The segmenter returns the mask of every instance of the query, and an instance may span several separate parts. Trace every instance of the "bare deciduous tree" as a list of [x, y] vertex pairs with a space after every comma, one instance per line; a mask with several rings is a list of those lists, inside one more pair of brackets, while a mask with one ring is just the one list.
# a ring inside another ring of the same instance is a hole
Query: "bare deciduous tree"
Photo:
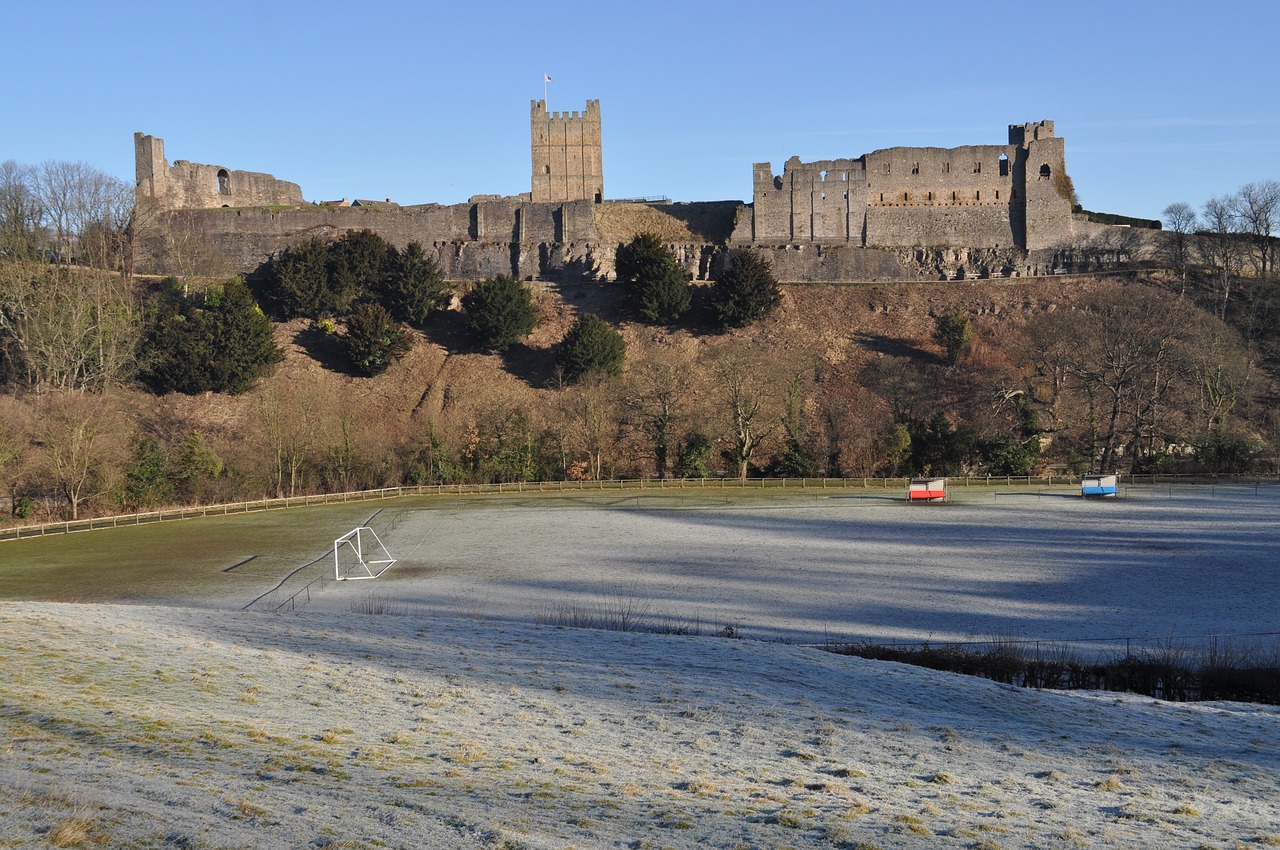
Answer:
[[29, 388], [38, 393], [67, 390], [109, 391], [131, 378], [141, 326], [139, 306], [131, 285], [116, 274], [99, 270], [77, 270], [31, 262], [0, 262], [0, 334], [9, 338]]
[[117, 406], [104, 397], [72, 393], [61, 393], [45, 397], [40, 404], [34, 432], [36, 445], [41, 449], [47, 479], [67, 507], [70, 519], [76, 520], [85, 501], [105, 492], [120, 469], [129, 439]]
[[48, 161], [37, 168], [36, 189], [47, 225], [50, 229], [56, 254], [67, 264], [79, 257], [104, 266], [117, 254], [115, 241], [127, 228], [132, 211], [134, 191], [126, 183], [84, 162]]
[[268, 384], [255, 397], [248, 414], [251, 438], [263, 455], [276, 498], [293, 497], [305, 486], [305, 473], [316, 439], [315, 431], [321, 402], [308, 382], [296, 382], [290, 385]]
[[776, 428], [778, 421], [778, 383], [775, 365], [750, 346], [732, 345], [719, 350], [712, 366], [715, 389], [720, 395], [723, 411], [727, 420], [728, 447], [725, 452], [726, 459], [734, 464], [737, 478], [746, 480], [752, 462], [763, 444]]
[[33, 259], [38, 256], [43, 212], [36, 189], [36, 169], [12, 160], [7, 160], [0, 164], [0, 258]]
[[1234, 215], [1239, 227], [1251, 246], [1251, 259], [1259, 276], [1264, 277], [1274, 269], [1274, 232], [1280, 224], [1280, 183], [1272, 179], [1244, 185], [1232, 198]]
[[565, 423], [570, 445], [580, 457], [585, 457], [585, 478], [598, 481], [603, 476], [606, 458], [617, 441], [619, 404], [621, 387], [616, 379], [597, 373], [589, 373], [586, 377], [563, 391], [560, 400], [561, 414]]
[[11, 500], [16, 497], [17, 483], [24, 457], [28, 453], [30, 442], [31, 408], [11, 396], [0, 396], [0, 483], [7, 492]]
[[1161, 244], [1166, 259], [1180, 278], [1184, 295], [1193, 236], [1197, 229], [1198, 219], [1195, 210], [1186, 202], [1175, 202], [1167, 206], [1162, 212], [1166, 235]]
[[191, 279], [197, 276], [214, 276], [225, 273], [227, 266], [225, 258], [218, 252], [208, 234], [189, 217], [171, 216], [160, 240], [160, 261], [165, 272], [178, 277], [182, 284], [184, 296], [188, 294]]
[[693, 385], [690, 364], [673, 355], [656, 354], [632, 368], [626, 377], [625, 403], [631, 423], [643, 436], [652, 449], [656, 476], [661, 479], [667, 477], [670, 456], [674, 450], [681, 424], [686, 416], [686, 402]]
[[1173, 430], [1169, 422], [1177, 419], [1197, 378], [1189, 364], [1192, 330], [1196, 325], [1194, 308], [1187, 302], [1138, 285], [1106, 291], [1081, 304], [1078, 310], [1046, 314], [1029, 328], [1028, 340], [1053, 340], [1036, 356], [1037, 373], [1051, 377], [1059, 421], [1063, 430], [1073, 427], [1085, 431], [1086, 452], [1095, 470], [1113, 471], [1121, 454], [1130, 457], [1135, 465]]
[[1196, 235], [1196, 245], [1198, 253], [1212, 271], [1213, 281], [1219, 296], [1217, 311], [1219, 318], [1225, 317], [1240, 263], [1240, 248], [1237, 235], [1237, 218], [1231, 197], [1212, 197], [1203, 205], [1201, 219], [1202, 226]]

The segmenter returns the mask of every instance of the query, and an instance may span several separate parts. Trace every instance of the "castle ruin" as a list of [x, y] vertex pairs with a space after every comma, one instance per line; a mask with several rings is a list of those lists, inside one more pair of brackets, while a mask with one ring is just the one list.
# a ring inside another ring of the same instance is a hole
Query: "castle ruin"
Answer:
[[604, 200], [600, 108], [598, 100], [588, 100], [584, 112], [548, 112], [546, 101], [534, 100], [531, 104], [531, 142], [532, 162], [531, 201], [535, 203], [588, 200], [599, 203]]
[[1027, 251], [1052, 248], [1072, 238], [1072, 198], [1065, 168], [1064, 140], [1055, 136], [1052, 120], [1009, 126], [1009, 144], [950, 148], [898, 147], [880, 150], [852, 159], [834, 159], [803, 163], [795, 156], [786, 162], [782, 176], [773, 175], [771, 163], [755, 163], [751, 212], [740, 224], [734, 240], [762, 245], [795, 244], [851, 245], [870, 248], [915, 247], [1017, 248]]
[[804, 162], [793, 156], [777, 176], [768, 162], [753, 165], [753, 202], [646, 203], [604, 200], [599, 101], [589, 99], [583, 112], [548, 113], [545, 101], [531, 101], [531, 191], [511, 196], [475, 196], [463, 204], [339, 206], [304, 203], [299, 185], [263, 174], [179, 161], [170, 166], [164, 157], [163, 140], [136, 132], [137, 194], [164, 213], [141, 262], [164, 270], [169, 232], [197, 233], [238, 271], [250, 272], [272, 255], [305, 240], [369, 228], [399, 247], [417, 241], [436, 257], [446, 277], [478, 280], [501, 273], [525, 280], [556, 279], [567, 269], [596, 269], [610, 276], [616, 249], [640, 232], [661, 232], [694, 280], [713, 279], [727, 250], [747, 246], [767, 255], [781, 281], [907, 280], [1043, 274], [1071, 262], [1073, 245], [1135, 232], [1098, 223], [1073, 210], [1073, 194], [1065, 166], [1064, 143], [1049, 120], [1008, 127], [1008, 144], [949, 148], [895, 147], [849, 158]]
[[253, 207], [279, 205], [291, 206], [304, 204], [301, 187], [297, 184], [276, 179], [271, 174], [231, 170], [221, 166], [200, 164], [177, 159], [171, 166], [165, 158], [163, 139], [139, 133], [134, 133], [136, 182], [136, 192], [139, 201], [149, 200], [158, 210], [196, 209], [222, 207]]

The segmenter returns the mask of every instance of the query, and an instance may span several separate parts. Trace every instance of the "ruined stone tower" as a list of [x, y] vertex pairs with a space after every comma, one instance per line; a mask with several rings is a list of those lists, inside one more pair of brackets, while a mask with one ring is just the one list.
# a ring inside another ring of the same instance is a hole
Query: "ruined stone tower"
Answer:
[[179, 160], [170, 165], [165, 158], [164, 139], [136, 132], [134, 136], [137, 199], [151, 202], [158, 210], [264, 206], [271, 205], [295, 206], [303, 203], [302, 191], [297, 184], [276, 179], [269, 174], [228, 169], [217, 165], [208, 165]]
[[599, 100], [587, 100], [585, 112], [564, 112], [548, 113], [546, 101], [534, 100], [531, 104], [531, 130], [532, 172], [531, 201], [536, 202], [555, 202], [588, 200], [599, 203], [603, 200], [602, 140]]
[[762, 244], [848, 244], [866, 247], [940, 247], [1049, 249], [1070, 241], [1073, 235], [1072, 201], [1065, 169], [1064, 139], [1056, 136], [1052, 120], [1010, 126], [1007, 145], [976, 145], [953, 148], [898, 147], [874, 151], [858, 157], [804, 162], [794, 156], [785, 163], [783, 175], [775, 175], [769, 162], [754, 164], [754, 197], [749, 229], [735, 234], [735, 239]]

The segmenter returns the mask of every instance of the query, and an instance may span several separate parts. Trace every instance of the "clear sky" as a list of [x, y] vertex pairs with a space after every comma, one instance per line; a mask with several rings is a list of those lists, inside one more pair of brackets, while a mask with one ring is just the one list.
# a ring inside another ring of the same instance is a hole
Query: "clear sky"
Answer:
[[602, 101], [606, 197], [668, 196], [675, 200], [752, 199], [752, 163], [835, 158], [901, 145], [943, 147], [1006, 143], [1008, 124], [1052, 118], [1066, 142], [1067, 164], [1085, 208], [1155, 218], [1170, 201], [1202, 202], [1256, 180], [1280, 179], [1280, 3], [1275, 0], [1004, 2], [818, 0], [768, 3], [754, 0], [476, 2], [283, 0], [156, 2], [46, 2], [11, 3], [0, 16], [4, 44], [0, 88], [0, 161], [80, 160], [133, 181], [132, 133], [142, 131], [165, 139], [167, 157], [264, 172], [299, 183], [307, 200], [390, 197], [402, 203], [458, 203], [475, 194], [515, 194], [530, 190], [529, 101], [541, 97], [546, 72], [551, 110], [582, 110], [588, 97]]

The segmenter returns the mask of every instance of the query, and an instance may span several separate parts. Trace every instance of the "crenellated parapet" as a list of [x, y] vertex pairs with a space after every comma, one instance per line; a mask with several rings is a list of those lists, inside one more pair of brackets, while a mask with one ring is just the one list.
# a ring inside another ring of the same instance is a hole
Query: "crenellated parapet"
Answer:
[[604, 200], [600, 104], [598, 100], [587, 100], [585, 111], [561, 112], [548, 112], [546, 101], [534, 99], [531, 103], [531, 154], [532, 158], [531, 199], [536, 202], [553, 202], [586, 200], [600, 203]]

